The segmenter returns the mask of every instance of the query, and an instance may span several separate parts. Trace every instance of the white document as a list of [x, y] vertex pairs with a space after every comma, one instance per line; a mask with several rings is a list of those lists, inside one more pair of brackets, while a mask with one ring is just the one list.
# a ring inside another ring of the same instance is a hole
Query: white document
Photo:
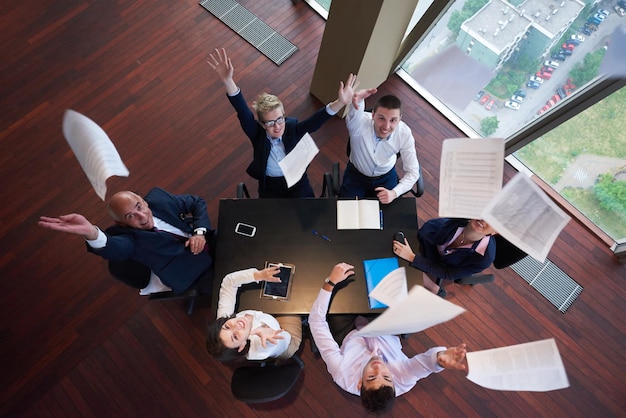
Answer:
[[408, 296], [406, 273], [405, 267], [401, 267], [394, 270], [387, 274], [369, 294], [367, 295], [388, 306], [392, 306], [396, 305]]
[[440, 169], [439, 206], [439, 216], [460, 218], [479, 219], [482, 211], [489, 201], [502, 189], [504, 156], [504, 139], [482, 139], [454, 138], [443, 141]]
[[300, 140], [291, 152], [284, 157], [278, 164], [283, 172], [288, 187], [291, 187], [299, 181], [305, 173], [306, 169], [313, 159], [319, 152], [319, 149], [308, 132]]
[[392, 305], [374, 320], [357, 332], [357, 335], [368, 337], [386, 335], [395, 335], [419, 332], [433, 326], [447, 321], [466, 311], [465, 309], [451, 303], [420, 286], [415, 285], [409, 292], [406, 298], [400, 302]]
[[78, 112], [68, 109], [65, 113], [62, 128], [65, 137], [97, 195], [104, 201], [106, 196], [106, 180], [112, 175], [128, 177], [129, 172], [120, 157], [115, 147], [105, 132], [95, 122]]
[[382, 229], [380, 205], [378, 200], [337, 200], [337, 230], [350, 229]]
[[564, 366], [554, 339], [548, 339], [539, 341], [475, 352], [466, 352], [469, 371], [467, 378], [471, 381], [485, 388], [499, 390], [545, 392], [569, 387], [569, 383]]
[[557, 206], [532, 180], [522, 173], [518, 173], [486, 207], [481, 217], [491, 225], [496, 231], [513, 244], [540, 262], [544, 262], [547, 255], [558, 235], [571, 218]]

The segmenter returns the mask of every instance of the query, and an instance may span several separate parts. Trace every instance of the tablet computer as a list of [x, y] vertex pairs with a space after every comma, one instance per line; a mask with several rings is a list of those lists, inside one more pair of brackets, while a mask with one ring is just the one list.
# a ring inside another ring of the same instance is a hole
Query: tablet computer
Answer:
[[279, 282], [272, 282], [264, 281], [261, 290], [261, 297], [266, 298], [288, 301], [295, 271], [295, 266], [291, 264], [266, 262], [265, 268], [276, 266], [280, 266], [280, 271], [277, 276], [282, 280]]

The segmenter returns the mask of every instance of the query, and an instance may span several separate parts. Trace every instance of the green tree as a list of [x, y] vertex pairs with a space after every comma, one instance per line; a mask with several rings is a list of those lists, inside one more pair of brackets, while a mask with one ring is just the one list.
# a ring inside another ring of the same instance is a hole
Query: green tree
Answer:
[[618, 214], [622, 214], [626, 213], [626, 181], [616, 181], [611, 174], [603, 174], [598, 182], [593, 186], [593, 190], [596, 197], [599, 200], [601, 208]]
[[456, 37], [460, 31], [461, 26], [462, 24], [466, 19], [466, 18], [465, 14], [460, 11], [454, 11], [451, 15], [447, 25], [447, 27]]
[[487, 137], [494, 133], [497, 129], [499, 124], [499, 122], [496, 116], [491, 116], [483, 119], [482, 118], [481, 125], [481, 130], [484, 136]]
[[582, 63], [580, 63], [570, 71], [570, 76], [576, 86], [581, 86], [592, 80], [597, 75], [605, 53], [605, 49], [601, 49], [586, 55]]

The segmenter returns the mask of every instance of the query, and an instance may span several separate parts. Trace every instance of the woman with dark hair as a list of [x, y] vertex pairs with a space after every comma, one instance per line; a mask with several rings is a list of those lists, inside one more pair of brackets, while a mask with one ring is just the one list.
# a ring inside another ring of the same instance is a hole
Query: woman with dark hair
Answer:
[[[420, 229], [418, 233], [419, 249], [420, 254], [415, 255], [405, 237], [404, 243], [393, 240], [393, 250], [396, 255], [408, 261], [411, 266], [424, 272], [424, 287], [442, 297], [446, 296], [445, 288], [441, 285], [441, 280], [454, 280], [466, 277], [482, 271], [490, 266], [494, 261], [496, 252], [495, 229], [482, 219], [437, 218], [427, 221]], [[429, 276], [436, 277], [435, 282]]]
[[298, 350], [302, 337], [301, 318], [297, 316], [281, 316], [277, 317], [258, 311], [250, 310], [234, 313], [238, 288], [244, 284], [263, 280], [274, 282], [280, 282], [280, 278], [275, 276], [281, 270], [277, 265], [260, 270], [252, 268], [231, 273], [223, 278], [220, 290], [216, 320], [208, 326], [206, 348], [209, 353], [223, 360], [227, 360], [239, 356], [244, 356], [249, 360], [263, 360], [269, 358], [289, 358]]

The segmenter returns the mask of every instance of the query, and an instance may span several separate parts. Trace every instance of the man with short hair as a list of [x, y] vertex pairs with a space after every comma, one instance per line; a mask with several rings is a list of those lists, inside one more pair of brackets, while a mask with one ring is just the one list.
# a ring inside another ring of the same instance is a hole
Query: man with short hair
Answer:
[[[391, 95], [382, 96], [377, 100], [371, 113], [365, 111], [365, 99], [375, 93], [377, 89], [363, 89], [353, 92], [346, 119], [346, 123], [350, 137], [350, 151], [349, 160], [344, 174], [340, 192], [340, 197], [376, 197], [382, 204], [388, 204], [411, 189], [419, 178], [419, 165], [415, 148], [415, 141], [410, 128], [402, 120], [402, 103], [398, 97]], [[395, 168], [398, 152], [402, 159], [404, 175], [400, 180]], [[346, 85], [352, 90], [359, 85], [353, 80], [352, 84]]]
[[212, 260], [207, 248], [205, 235], [211, 228], [205, 201], [198, 196], [186, 195], [173, 195], [159, 188], [153, 188], [144, 198], [130, 191], [118, 192], [111, 197], [107, 206], [109, 212], [116, 224], [104, 232], [81, 215], [74, 213], [54, 218], [41, 216], [38, 225], [45, 228], [83, 236], [88, 243], [88, 250], [106, 259], [115, 260], [131, 259], [139, 262], [150, 268], [163, 283], [171, 288], [176, 293], [182, 293], [198, 282], [198, 287], [205, 292], [210, 290], [210, 271]]
[[333, 289], [336, 285], [354, 274], [354, 266], [344, 263], [338, 263], [332, 270], [329, 276], [325, 281], [311, 309], [308, 321], [315, 343], [335, 383], [348, 392], [360, 396], [363, 405], [369, 412], [380, 413], [389, 410], [393, 404], [394, 398], [411, 390], [418, 380], [445, 369], [468, 370], [464, 362], [466, 351], [465, 344], [450, 348], [440, 347], [432, 348], [426, 352], [409, 358], [403, 353], [400, 338], [392, 335], [373, 337], [356, 336], [354, 328], [361, 329], [368, 321], [362, 317], [356, 317], [350, 332], [342, 338], [332, 332], [338, 331], [326, 318]]

